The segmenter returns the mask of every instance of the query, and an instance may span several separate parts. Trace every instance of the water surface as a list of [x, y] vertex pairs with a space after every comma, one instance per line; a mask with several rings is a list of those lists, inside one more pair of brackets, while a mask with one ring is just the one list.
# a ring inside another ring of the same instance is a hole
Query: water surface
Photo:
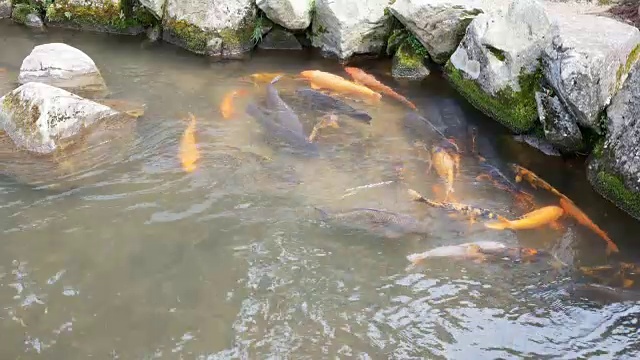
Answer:
[[[95, 60], [112, 92], [111, 97], [146, 104], [146, 115], [137, 123], [136, 142], [124, 161], [106, 161], [90, 173], [72, 174], [80, 185], [64, 190], [28, 186], [6, 176], [0, 180], [0, 358], [103, 359], [199, 358], [203, 359], [250, 358], [468, 359], [557, 358], [629, 359], [638, 358], [640, 303], [600, 305], [568, 297], [564, 287], [580, 279], [572, 267], [607, 263], [602, 239], [567, 220], [563, 231], [548, 229], [516, 233], [489, 231], [409, 201], [405, 192], [408, 186], [429, 195], [435, 179], [426, 174], [426, 155], [415, 149], [400, 126], [407, 109], [389, 100], [376, 107], [356, 104], [374, 117], [371, 127], [346, 119], [341, 129], [329, 129], [320, 134], [321, 157], [309, 159], [283, 152], [264, 142], [259, 126], [241, 110], [251, 98], [238, 100], [238, 118], [223, 121], [217, 107], [226, 92], [244, 87], [259, 96], [261, 91], [237, 80], [251, 73], [315, 69], [342, 73], [337, 63], [306, 53], [285, 54], [258, 52], [247, 62], [213, 62], [166, 44], [149, 44], [140, 39], [55, 30], [40, 35], [5, 22], [0, 25], [0, 66], [8, 70], [0, 76], [0, 94], [13, 89], [22, 60], [37, 43], [64, 42], [80, 48]], [[500, 168], [514, 161], [536, 172], [570, 197], [619, 244], [623, 261], [640, 260], [637, 238], [638, 224], [593, 192], [586, 181], [583, 159], [550, 158], [510, 139], [506, 131], [473, 109], [451, 89], [436, 71], [420, 84], [396, 82], [389, 75], [389, 61], [357, 64], [408, 96], [431, 121], [445, 125], [454, 137], [471, 124], [479, 127], [482, 152]], [[475, 240], [490, 240], [551, 250], [571, 266], [559, 270], [546, 263], [526, 265], [435, 260], [413, 271], [406, 271], [408, 253]], [[431, 236], [386, 240], [364, 233], [345, 230], [321, 223], [313, 208], [377, 207], [410, 214], [433, 223]], [[455, 194], [466, 202], [513, 216], [521, 214], [510, 195], [476, 180], [477, 163], [465, 158]], [[198, 116], [197, 135], [202, 157], [196, 172], [184, 173], [176, 156], [188, 111]], [[395, 183], [345, 196], [345, 189], [393, 179], [394, 165], [401, 160], [407, 169], [406, 184]], [[299, 83], [284, 81], [277, 86], [288, 100]], [[556, 201], [543, 192], [532, 190], [541, 206]], [[313, 113], [301, 113], [307, 132], [317, 119]]]

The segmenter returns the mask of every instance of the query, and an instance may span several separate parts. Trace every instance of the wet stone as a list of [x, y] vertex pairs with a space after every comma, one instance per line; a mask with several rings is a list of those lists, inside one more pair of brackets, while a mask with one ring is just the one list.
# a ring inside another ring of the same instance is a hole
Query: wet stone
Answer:
[[279, 28], [275, 28], [267, 34], [262, 41], [258, 46], [260, 49], [271, 50], [300, 50], [303, 48], [295, 36], [291, 33], [283, 29]]

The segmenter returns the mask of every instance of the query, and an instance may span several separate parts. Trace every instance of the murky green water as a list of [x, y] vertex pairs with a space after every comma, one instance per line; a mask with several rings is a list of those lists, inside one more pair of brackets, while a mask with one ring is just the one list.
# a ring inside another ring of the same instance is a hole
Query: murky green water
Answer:
[[[260, 127], [242, 111], [249, 98], [237, 102], [238, 118], [223, 121], [217, 107], [227, 91], [252, 87], [237, 80], [250, 73], [315, 69], [339, 72], [338, 64], [311, 55], [258, 53], [248, 62], [214, 63], [165, 44], [151, 45], [137, 39], [61, 31], [36, 35], [23, 28], [4, 23], [0, 25], [0, 66], [9, 70], [0, 76], [0, 93], [12, 90], [22, 60], [37, 43], [66, 42], [83, 50], [95, 60], [115, 97], [146, 104], [146, 114], [137, 124], [137, 143], [123, 162], [106, 162], [90, 173], [73, 174], [81, 185], [65, 192], [25, 186], [8, 177], [0, 177], [0, 359], [100, 359], [252, 358], [468, 359], [555, 358], [632, 359], [640, 355], [640, 302], [601, 306], [568, 297], [565, 287], [579, 279], [574, 266], [606, 264], [602, 239], [567, 220], [563, 232], [549, 229], [515, 233], [484, 230], [481, 224], [470, 225], [408, 200], [406, 186], [429, 194], [435, 178], [425, 175], [425, 155], [412, 148], [400, 125], [406, 109], [390, 101], [372, 109], [361, 104], [374, 118], [371, 127], [347, 120], [341, 129], [328, 129], [320, 135], [321, 157], [309, 159], [283, 153], [261, 141]], [[456, 125], [477, 124], [481, 135], [481, 150], [498, 166], [514, 161], [536, 172], [570, 197], [620, 245], [622, 261], [639, 260], [638, 224], [595, 194], [585, 180], [582, 160], [552, 159], [509, 139], [503, 130], [464, 103], [436, 73], [420, 84], [395, 83], [388, 75], [388, 62], [361, 66], [411, 97], [425, 116], [450, 126], [456, 136]], [[548, 264], [479, 263], [436, 259], [415, 270], [406, 271], [408, 253], [475, 240], [494, 240], [551, 250], [571, 267], [558, 270]], [[433, 233], [428, 237], [386, 240], [320, 223], [314, 208], [377, 207], [410, 214], [433, 223]], [[478, 168], [473, 159], [465, 159], [455, 195], [469, 203], [509, 214], [517, 212], [511, 196], [475, 179]], [[181, 120], [190, 111], [198, 117], [197, 137], [202, 158], [195, 173], [183, 173], [177, 156], [180, 137], [187, 123]], [[408, 170], [406, 184], [395, 183], [345, 196], [345, 189], [392, 179], [396, 161], [403, 161]], [[284, 81], [278, 86], [284, 96], [296, 89], [297, 83]], [[553, 198], [543, 192], [535, 192], [539, 204], [553, 204]], [[309, 131], [316, 119], [307, 114], [304, 127]], [[267, 162], [251, 152], [271, 157]]]

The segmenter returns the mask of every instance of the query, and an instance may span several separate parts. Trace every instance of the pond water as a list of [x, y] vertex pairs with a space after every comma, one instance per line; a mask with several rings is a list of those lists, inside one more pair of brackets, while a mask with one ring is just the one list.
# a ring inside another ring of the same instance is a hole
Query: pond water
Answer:
[[[337, 63], [310, 53], [257, 53], [247, 62], [213, 62], [166, 44], [150, 44], [141, 39], [55, 30], [40, 34], [3, 22], [0, 34], [0, 94], [13, 89], [22, 60], [37, 43], [64, 42], [81, 49], [95, 60], [115, 98], [146, 104], [146, 114], [137, 122], [136, 143], [124, 161], [106, 162], [90, 172], [73, 174], [81, 184], [65, 190], [28, 186], [4, 175], [0, 182], [0, 359], [56, 359], [249, 358], [472, 359], [551, 358], [630, 359], [640, 357], [640, 302], [600, 304], [569, 296], [566, 287], [583, 279], [575, 270], [577, 266], [606, 264], [605, 244], [596, 234], [565, 219], [561, 230], [497, 231], [451, 217], [408, 199], [407, 186], [429, 195], [436, 178], [426, 174], [426, 154], [412, 146], [401, 124], [407, 110], [402, 104], [385, 100], [379, 105], [355, 104], [373, 116], [371, 126], [344, 119], [340, 129], [324, 129], [318, 139], [321, 155], [310, 159], [281, 151], [262, 140], [260, 127], [243, 110], [263, 90], [238, 79], [257, 72], [283, 72], [293, 74], [313, 68], [345, 75]], [[506, 165], [513, 161], [532, 170], [574, 200], [621, 247], [617, 260], [640, 261], [639, 224], [593, 192], [586, 180], [583, 159], [551, 158], [511, 139], [504, 129], [472, 108], [455, 93], [436, 70], [422, 83], [395, 82], [390, 76], [389, 60], [357, 64], [411, 99], [426, 118], [445, 125], [452, 137], [464, 133], [467, 125], [478, 126], [480, 152], [511, 176]], [[437, 260], [407, 271], [407, 254], [442, 246], [486, 239], [549, 250], [569, 266], [559, 267], [545, 261], [532, 264]], [[382, 208], [429, 220], [433, 229], [429, 236], [386, 239], [322, 223], [313, 207], [333, 210], [354, 207]], [[475, 179], [479, 168], [474, 158], [464, 156], [455, 198], [514, 217], [522, 214], [509, 194]], [[194, 173], [183, 172], [177, 154], [189, 111], [197, 117], [197, 141], [202, 156]], [[223, 120], [217, 108], [225, 93], [244, 88], [252, 94], [236, 101], [237, 118]], [[394, 167], [402, 161], [406, 180], [349, 194], [345, 189], [394, 179]], [[293, 92], [302, 83], [283, 79], [277, 85], [284, 98], [295, 103]], [[558, 203], [550, 194], [529, 188], [539, 205]], [[313, 113], [300, 112], [307, 133], [317, 119]]]

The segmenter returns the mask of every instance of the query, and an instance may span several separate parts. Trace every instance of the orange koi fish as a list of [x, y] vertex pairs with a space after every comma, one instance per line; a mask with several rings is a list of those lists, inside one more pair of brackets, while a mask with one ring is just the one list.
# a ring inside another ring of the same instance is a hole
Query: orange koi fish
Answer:
[[199, 150], [198, 150], [195, 138], [196, 120], [195, 116], [191, 113], [189, 113], [189, 118], [190, 122], [188, 126], [185, 130], [182, 136], [180, 145], [179, 156], [182, 166], [183, 170], [189, 173], [196, 170], [196, 162], [199, 160], [200, 156]]
[[224, 119], [229, 119], [235, 115], [235, 110], [233, 104], [234, 99], [238, 96], [242, 96], [247, 94], [247, 90], [241, 89], [239, 90], [234, 90], [229, 92], [224, 96], [223, 100], [220, 105], [220, 111]]
[[424, 203], [432, 207], [442, 209], [454, 213], [458, 213], [469, 217], [473, 223], [477, 217], [478, 218], [497, 219], [503, 221], [508, 221], [507, 219], [500, 215], [493, 212], [493, 211], [486, 209], [464, 204], [448, 202], [438, 202], [426, 198], [416, 191], [409, 188], [408, 192], [413, 201]]
[[321, 119], [313, 128], [307, 140], [311, 143], [315, 140], [320, 130], [326, 128], [330, 127], [336, 129], [340, 127], [337, 121], [338, 117], [334, 114], [328, 114]]
[[513, 164], [511, 166], [516, 175], [515, 179], [516, 183], [520, 183], [523, 179], [527, 181], [534, 189], [538, 187], [542, 188], [561, 198], [569, 200], [567, 197], [531, 171], [521, 166]]
[[310, 81], [311, 88], [316, 90], [321, 89], [327, 89], [338, 93], [357, 96], [375, 103], [380, 101], [381, 95], [365, 86], [352, 82], [337, 75], [316, 70], [310, 70], [306, 71], [302, 71], [300, 74], [303, 78]]
[[450, 194], [454, 192], [453, 185], [455, 173], [458, 172], [456, 159], [444, 148], [440, 146], [433, 146], [431, 152], [431, 160], [428, 171], [429, 172], [432, 166], [435, 167], [436, 172], [445, 183], [446, 189], [445, 201], [449, 198]]
[[246, 78], [242, 78], [243, 81], [247, 81], [252, 83], [257, 86], [259, 84], [269, 83], [275, 78], [279, 76], [283, 76], [285, 74], [283, 73], [255, 73], [250, 75]]
[[556, 220], [562, 216], [564, 212], [563, 209], [557, 206], [547, 206], [528, 213], [516, 220], [502, 220], [497, 222], [485, 223], [485, 227], [492, 229], [500, 230], [509, 229], [516, 230], [533, 229], [545, 225], [552, 225]]
[[566, 214], [574, 218], [577, 222], [593, 231], [603, 239], [607, 242], [607, 254], [611, 254], [613, 252], [618, 253], [619, 250], [616, 244], [609, 238], [607, 234], [594, 223], [593, 223], [589, 217], [570, 200], [564, 197], [560, 199], [560, 205]]
[[403, 96], [399, 94], [389, 87], [385, 85], [376, 79], [373, 75], [369, 74], [362, 70], [358, 68], [354, 67], [345, 67], [345, 71], [352, 77], [355, 83], [364, 85], [373, 90], [387, 95], [403, 103], [412, 109], [417, 110], [416, 106], [411, 102]]

